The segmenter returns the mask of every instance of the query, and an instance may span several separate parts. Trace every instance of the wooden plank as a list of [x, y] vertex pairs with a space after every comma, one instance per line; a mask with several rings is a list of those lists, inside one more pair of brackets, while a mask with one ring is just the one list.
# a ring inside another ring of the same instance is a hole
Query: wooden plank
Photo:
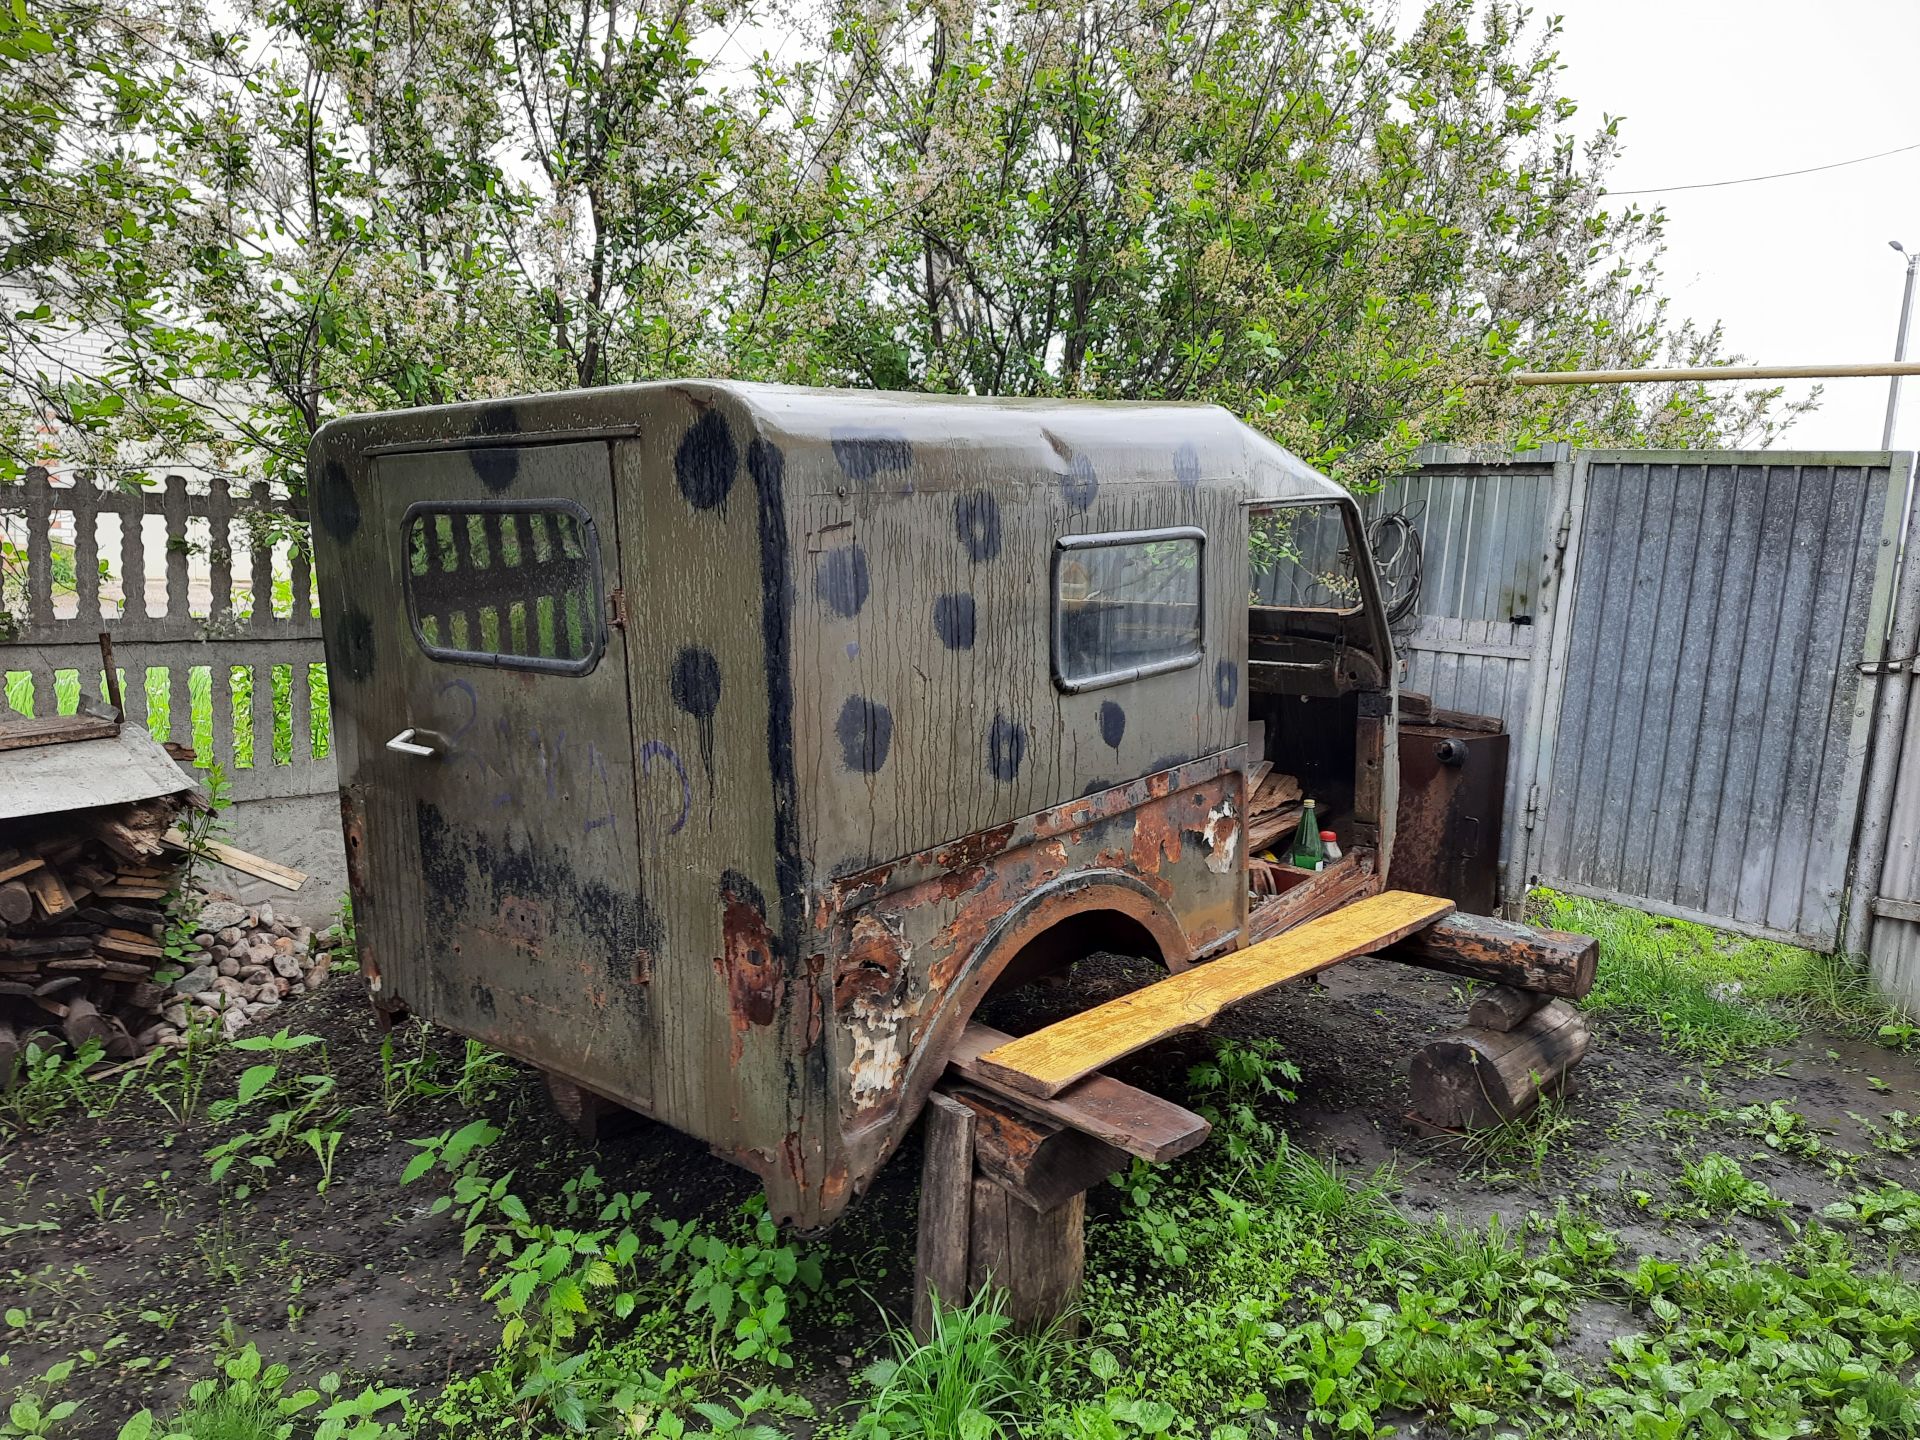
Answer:
[[949, 1060], [949, 1074], [1014, 1099], [1035, 1112], [1153, 1163], [1163, 1163], [1191, 1151], [1207, 1139], [1211, 1126], [1204, 1118], [1172, 1102], [1102, 1074], [1089, 1075], [1051, 1097], [1037, 1097], [1010, 1087], [980, 1067], [979, 1057], [1013, 1038], [977, 1022], [968, 1025]]
[[947, 1095], [937, 1092], [929, 1096], [924, 1115], [924, 1149], [913, 1304], [913, 1331], [924, 1342], [931, 1333], [934, 1298], [946, 1309], [967, 1303], [968, 1254], [973, 1186], [974, 1112]]
[[164, 899], [168, 892], [165, 886], [128, 881], [122, 881], [100, 889], [95, 893], [102, 898], [115, 899], [136, 899], [157, 900]]
[[1382, 957], [1407, 964], [1577, 1000], [1585, 997], [1595, 981], [1599, 943], [1592, 937], [1550, 930], [1478, 915], [1456, 914], [1424, 931], [1381, 952]]
[[980, 1057], [979, 1067], [1024, 1093], [1050, 1097], [1099, 1068], [1171, 1035], [1207, 1026], [1227, 1006], [1256, 996], [1283, 983], [1387, 946], [1453, 912], [1452, 901], [1391, 889], [1226, 957], [1201, 965], [1002, 1045]]
[[1305, 880], [1278, 894], [1264, 898], [1250, 909], [1245, 932], [1248, 944], [1264, 941], [1375, 892], [1381, 888], [1372, 850], [1349, 852], [1323, 871], [1307, 874]]
[[[209, 840], [202, 843], [206, 853], [223, 865], [267, 881], [289, 891], [298, 891], [309, 877], [305, 872], [266, 859], [222, 842]], [[180, 849], [187, 848], [187, 836], [176, 826], [168, 830], [163, 838], [169, 844]]]
[[10, 880], [40, 868], [46, 863], [39, 854], [25, 857], [17, 857], [0, 866], [0, 882]]
[[12, 716], [0, 721], [0, 752], [112, 737], [118, 734], [119, 722], [82, 712], [70, 715], [50, 715], [39, 717]]

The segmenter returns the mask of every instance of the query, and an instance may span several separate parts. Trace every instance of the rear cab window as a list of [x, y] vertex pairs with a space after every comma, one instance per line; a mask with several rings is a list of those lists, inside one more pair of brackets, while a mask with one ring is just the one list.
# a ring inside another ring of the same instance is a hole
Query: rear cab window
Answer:
[[582, 506], [563, 500], [452, 503], [422, 502], [409, 507], [403, 518], [406, 598], [410, 623], [421, 650], [435, 660], [581, 675], [593, 670], [605, 646], [598, 537], [592, 518]]

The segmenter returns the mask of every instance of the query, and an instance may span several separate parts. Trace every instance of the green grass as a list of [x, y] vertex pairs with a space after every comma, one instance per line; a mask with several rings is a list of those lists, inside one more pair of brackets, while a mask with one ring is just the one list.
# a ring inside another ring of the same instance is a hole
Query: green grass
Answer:
[[1600, 901], [1540, 889], [1531, 896], [1530, 917], [1545, 926], [1596, 936], [1601, 944], [1597, 983], [1582, 1005], [1587, 1013], [1647, 1025], [1683, 1056], [1712, 1060], [1735, 1059], [1794, 1040], [1803, 1022], [1816, 1021], [1854, 1033], [1869, 1033], [1895, 1013], [1877, 994], [1865, 973], [1843, 956], [1824, 955], [1781, 943], [1745, 937]]
[[[186, 669], [187, 713], [176, 728], [167, 669], [148, 668], [142, 677], [121, 670], [123, 688], [139, 682], [145, 689], [147, 726], [156, 739], [193, 743], [198, 765], [213, 764], [214, 668], [200, 664]], [[234, 768], [246, 769], [255, 765], [253, 736], [254, 678], [248, 667], [231, 667], [228, 694], [233, 718]], [[292, 759], [293, 667], [285, 663], [267, 667], [271, 678], [273, 764], [286, 764]], [[324, 663], [308, 668], [311, 754], [317, 759], [330, 753], [329, 685]], [[46, 713], [30, 672], [5, 671], [6, 706], [23, 715]], [[56, 670], [51, 714], [73, 714], [78, 708], [83, 683], [80, 671]], [[85, 677], [90, 698], [104, 693], [103, 672]]]
[[1050, 1371], [1062, 1347], [1052, 1334], [1033, 1337], [1014, 1335], [994, 1293], [988, 1290], [961, 1307], [949, 1308], [934, 1299], [929, 1338], [919, 1343], [905, 1330], [890, 1331], [891, 1356], [872, 1363], [862, 1375], [871, 1393], [851, 1431], [855, 1437], [917, 1437], [921, 1440], [946, 1440], [974, 1433], [984, 1436], [1006, 1433], [1023, 1416], [1043, 1409]]

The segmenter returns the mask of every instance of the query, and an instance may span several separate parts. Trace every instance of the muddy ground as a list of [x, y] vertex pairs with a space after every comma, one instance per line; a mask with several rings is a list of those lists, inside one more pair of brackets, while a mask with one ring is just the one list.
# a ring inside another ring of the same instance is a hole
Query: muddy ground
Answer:
[[[389, 1116], [383, 1105], [379, 1033], [351, 974], [280, 1016], [294, 1031], [321, 1035], [342, 1099], [354, 1108], [328, 1194], [317, 1193], [313, 1158], [294, 1154], [246, 1199], [210, 1183], [202, 1152], [223, 1137], [205, 1118], [181, 1135], [135, 1074], [105, 1115], [71, 1109], [44, 1130], [6, 1139], [0, 1159], [0, 1292], [10, 1313], [0, 1342], [16, 1380], [81, 1351], [93, 1353], [61, 1394], [88, 1402], [72, 1434], [110, 1436], [133, 1409], [173, 1404], [225, 1344], [248, 1340], [301, 1376], [332, 1370], [428, 1390], [487, 1363], [499, 1331], [480, 1259], [463, 1257], [456, 1224], [427, 1212], [435, 1187], [399, 1183], [414, 1149], [405, 1142], [461, 1125], [474, 1114], [454, 1099], [417, 1100]], [[1920, 1159], [1878, 1151], [1858, 1115], [1883, 1126], [1891, 1109], [1920, 1110], [1920, 1059], [1814, 1031], [1757, 1061], [1714, 1068], [1674, 1056], [1653, 1037], [1604, 1025], [1559, 1118], [1490, 1149], [1426, 1135], [1408, 1121], [1405, 1058], [1421, 1041], [1458, 1021], [1466, 1000], [1449, 979], [1362, 959], [1228, 1013], [1221, 1034], [1278, 1037], [1302, 1071], [1298, 1102], [1275, 1113], [1296, 1144], [1364, 1171], [1391, 1166], [1408, 1213], [1518, 1223], [1577, 1195], [1631, 1247], [1686, 1252], [1729, 1232], [1756, 1254], [1777, 1250], [1781, 1227], [1759, 1219], [1709, 1223], [1663, 1217], [1681, 1149], [1731, 1153], [1802, 1214], [1882, 1178], [1920, 1186]], [[752, 1181], [685, 1137], [651, 1124], [588, 1147], [553, 1118], [537, 1075], [514, 1068], [477, 1108], [506, 1129], [488, 1169], [517, 1168], [516, 1189], [532, 1201], [593, 1164], [612, 1190], [649, 1190], [652, 1214], [722, 1220], [753, 1193]], [[798, 1369], [785, 1383], [827, 1409], [845, 1401], [850, 1376], [883, 1333], [874, 1305], [897, 1317], [907, 1306], [918, 1158], [909, 1146], [843, 1223], [816, 1243], [840, 1298], [812, 1310], [798, 1330]], [[1017, 1033], [1151, 979], [1143, 963], [1100, 956], [1079, 966], [1068, 985], [995, 998], [982, 1018]], [[1785, 1099], [1819, 1129], [1825, 1157], [1783, 1155], [1726, 1123], [1727, 1110]], [[1209, 1038], [1191, 1034], [1114, 1069], [1130, 1082], [1180, 1099], [1188, 1066], [1208, 1054]], [[1628, 1317], [1593, 1308], [1570, 1345], [1596, 1358]], [[223, 1049], [214, 1059], [207, 1096], [230, 1095], [243, 1068], [266, 1057]], [[1089, 1244], [1097, 1253], [1119, 1192], [1097, 1191], [1090, 1202]], [[1841, 1178], [1829, 1173], [1836, 1150], [1858, 1158]], [[442, 1034], [431, 1042], [451, 1062], [460, 1043]], [[290, 1069], [311, 1068], [312, 1049], [285, 1057]]]

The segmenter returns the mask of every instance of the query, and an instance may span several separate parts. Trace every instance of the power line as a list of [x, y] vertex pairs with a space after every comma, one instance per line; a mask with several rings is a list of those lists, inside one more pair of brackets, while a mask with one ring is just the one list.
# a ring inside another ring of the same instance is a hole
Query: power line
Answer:
[[1628, 190], [1610, 190], [1606, 192], [1609, 196], [1635, 196], [1741, 185], [1811, 174], [1870, 162], [1920, 149], [1920, 142], [1872, 154], [1806, 168], [1747, 177], [1709, 182]]

